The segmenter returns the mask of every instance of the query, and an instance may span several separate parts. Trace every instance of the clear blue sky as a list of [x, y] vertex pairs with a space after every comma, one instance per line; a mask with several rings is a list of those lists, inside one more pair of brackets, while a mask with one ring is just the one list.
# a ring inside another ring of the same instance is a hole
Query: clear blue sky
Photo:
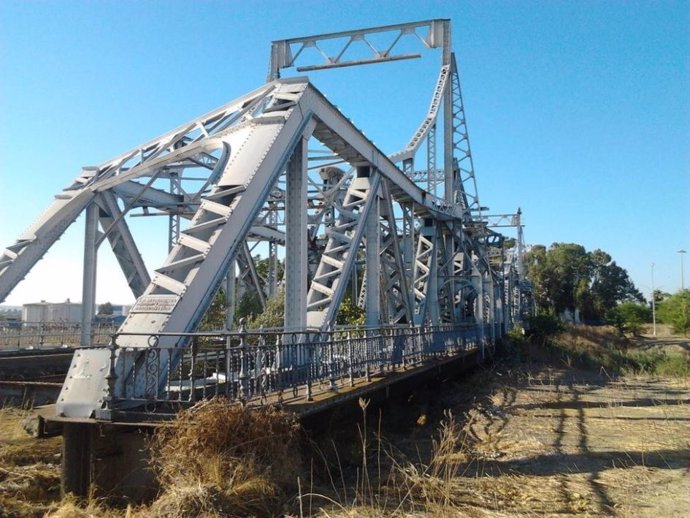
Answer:
[[[451, 18], [481, 201], [496, 213], [523, 209], [527, 243], [574, 242], [609, 252], [646, 295], [650, 292], [651, 262], [655, 262], [655, 286], [671, 293], [680, 288], [680, 248], [690, 251], [690, 55], [689, 48], [690, 4], [686, 1], [346, 1], [29, 1], [1, 0], [0, 5], [0, 246], [10, 245], [85, 165], [95, 165], [261, 85], [267, 73], [270, 40], [432, 18]], [[386, 152], [394, 152], [407, 141], [427, 108], [439, 58], [433, 52], [423, 60], [312, 74], [313, 82]], [[81, 225], [79, 221], [5, 302], [11, 305], [38, 300], [80, 299]], [[101, 252], [98, 301], [128, 302], [128, 295], [107, 254]], [[144, 250], [149, 268], [157, 267], [165, 255], [154, 251]], [[690, 253], [686, 258], [686, 288], [690, 283]]]

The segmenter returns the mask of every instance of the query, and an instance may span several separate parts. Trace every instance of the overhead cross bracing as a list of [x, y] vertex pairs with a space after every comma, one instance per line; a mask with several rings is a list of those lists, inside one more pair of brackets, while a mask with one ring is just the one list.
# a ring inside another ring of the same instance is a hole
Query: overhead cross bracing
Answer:
[[[90, 417], [112, 397], [121, 400], [150, 391], [140, 363], [157, 350], [156, 368], [173, 370], [189, 345], [188, 333], [196, 331], [220, 286], [224, 284], [231, 307], [236, 289], [257, 292], [262, 304], [277, 291], [277, 248], [283, 251], [285, 275], [281, 282], [285, 300], [284, 330], [292, 336], [332, 331], [346, 295], [365, 309], [368, 330], [392, 325], [420, 327], [474, 323], [483, 331], [488, 324], [506, 327], [521, 317], [511, 292], [518, 271], [504, 260], [502, 236], [489, 228], [479, 203], [457, 69], [450, 47], [449, 20], [428, 21], [273, 42], [270, 82], [248, 94], [95, 168], [85, 168], [39, 220], [0, 256], [0, 300], [4, 298], [77, 217], [86, 213], [84, 288], [84, 307], [94, 306], [97, 247], [107, 239], [137, 300], [117, 335], [117, 348], [91, 348], [86, 317], [82, 342], [58, 402], [59, 412], [70, 417]], [[395, 53], [395, 44], [409, 35], [428, 48], [442, 48], [442, 62], [427, 114], [407, 145], [400, 152], [386, 156], [305, 77], [280, 78], [280, 70], [296, 65], [301, 48], [318, 47], [320, 39], [343, 39], [344, 47], [336, 57], [304, 69], [350, 66], [414, 57]], [[169, 216], [170, 251], [164, 263], [150, 272], [145, 266], [125, 217], [134, 212]], [[393, 32], [393, 42], [382, 50], [374, 48], [372, 56], [348, 60], [347, 53], [356, 42], [366, 41], [371, 33]], [[257, 243], [269, 249], [269, 276], [262, 278], [254, 262]], [[112, 377], [129, 381], [114, 393]], [[163, 391], [166, 380], [160, 377], [158, 391]]]

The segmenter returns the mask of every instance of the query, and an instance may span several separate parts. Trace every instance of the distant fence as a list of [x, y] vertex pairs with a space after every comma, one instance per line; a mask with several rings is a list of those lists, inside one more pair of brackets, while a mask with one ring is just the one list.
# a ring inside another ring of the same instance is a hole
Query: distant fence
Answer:
[[[0, 349], [37, 349], [63, 347], [76, 347], [80, 345], [81, 324], [77, 323], [57, 322], [38, 322], [34, 323], [20, 322], [0, 323]], [[91, 330], [91, 344], [104, 346], [110, 343], [111, 337], [117, 330], [118, 326], [113, 324], [106, 324], [94, 323]]]

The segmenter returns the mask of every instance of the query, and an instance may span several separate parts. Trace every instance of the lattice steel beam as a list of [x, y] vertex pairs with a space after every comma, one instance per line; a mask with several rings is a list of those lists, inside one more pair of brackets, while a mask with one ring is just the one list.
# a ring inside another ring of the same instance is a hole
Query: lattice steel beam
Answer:
[[[421, 57], [421, 54], [395, 54], [396, 47], [404, 37], [409, 36], [417, 40], [426, 48], [438, 48], [450, 42], [443, 36], [448, 33], [450, 25], [449, 21], [439, 19], [339, 32], [274, 41], [271, 48], [271, 56], [268, 82], [280, 78], [280, 70], [296, 66], [298, 72], [386, 62]], [[297, 65], [297, 61], [305, 50], [311, 48], [315, 49], [323, 61], [313, 64]], [[389, 34], [394, 39], [385, 46], [377, 46], [370, 36], [374, 35]], [[322, 46], [325, 41], [337, 42], [341, 39], [339, 48], [330, 56]], [[348, 58], [348, 53], [357, 46], [365, 52], [365, 57]], [[420, 36], [419, 30], [427, 30], [426, 35]]]

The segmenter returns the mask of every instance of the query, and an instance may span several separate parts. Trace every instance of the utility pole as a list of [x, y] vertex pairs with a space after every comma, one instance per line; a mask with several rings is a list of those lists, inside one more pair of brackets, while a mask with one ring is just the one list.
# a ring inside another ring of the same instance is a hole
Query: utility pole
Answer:
[[680, 256], [681, 278], [681, 292], [684, 291], [684, 254], [686, 254], [686, 250], [682, 249], [677, 252]]
[[651, 280], [652, 284], [651, 295], [652, 310], [653, 318], [653, 336], [655, 337], [657, 336], [656, 331], [656, 326], [655, 303], [655, 297], [654, 274], [654, 269], [655, 265], [652, 261], [651, 266]]

